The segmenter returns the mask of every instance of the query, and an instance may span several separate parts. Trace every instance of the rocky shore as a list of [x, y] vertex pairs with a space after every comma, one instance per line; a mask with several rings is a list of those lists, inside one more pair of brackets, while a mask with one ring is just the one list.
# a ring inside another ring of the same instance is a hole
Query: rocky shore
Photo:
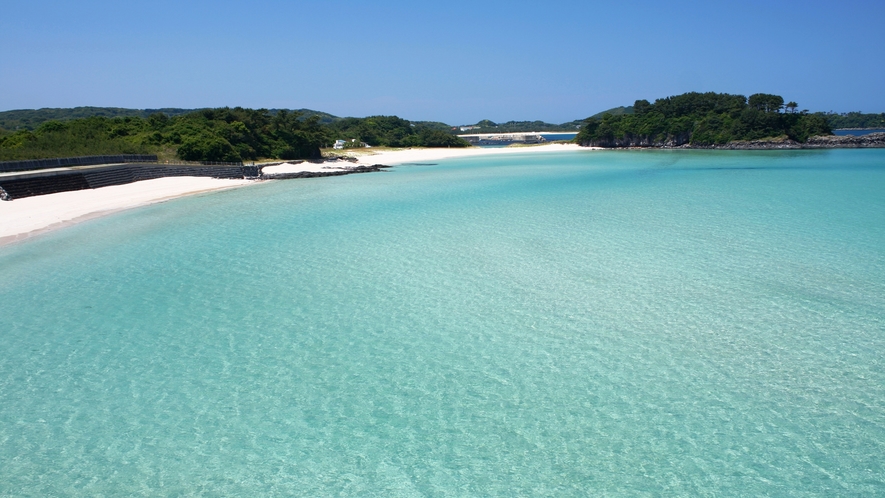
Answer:
[[357, 158], [341, 156], [315, 160], [267, 163], [257, 166], [259, 170], [259, 178], [263, 180], [271, 180], [339, 176], [358, 173], [365, 173], [382, 171], [391, 167], [386, 165], [360, 163]]
[[334, 176], [339, 176], [360, 173], [366, 173], [382, 171], [392, 167], [386, 165], [377, 164], [373, 165], [359, 165], [347, 167], [333, 167], [316, 170], [307, 170], [290, 172], [270, 173], [262, 173], [260, 179], [284, 179], [307, 178]]
[[811, 137], [804, 144], [788, 139], [745, 141], [736, 141], [721, 145], [706, 146], [686, 145], [680, 148], [695, 149], [741, 150], [768, 150], [791, 149], [814, 149], [837, 148], [878, 148], [885, 147], [885, 133], [875, 133], [865, 135], [855, 136], [851, 135], [839, 136], [832, 135]]
[[845, 147], [850, 148], [859, 147], [885, 147], [885, 133], [880, 132], [856, 136], [852, 135], [838, 136], [819, 136], [810, 138], [806, 143], [801, 145], [812, 148], [841, 148]]
[[735, 141], [719, 145], [693, 145], [681, 140], [670, 140], [663, 142], [653, 142], [639, 140], [634, 137], [606, 144], [592, 143], [585, 145], [608, 148], [647, 148], [680, 149], [731, 150], [769, 150], [794, 149], [858, 148], [885, 148], [885, 133], [872, 133], [858, 136], [850, 135], [840, 136], [832, 135], [811, 137], [804, 143], [800, 143], [785, 137], [781, 138], [749, 141]]

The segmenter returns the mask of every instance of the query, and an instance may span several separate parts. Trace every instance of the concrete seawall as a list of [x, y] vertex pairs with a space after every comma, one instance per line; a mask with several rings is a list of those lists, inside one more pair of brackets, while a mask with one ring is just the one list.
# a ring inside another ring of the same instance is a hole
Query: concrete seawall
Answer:
[[0, 174], [0, 188], [5, 194], [5, 200], [12, 200], [27, 197], [75, 190], [92, 189], [108, 186], [125, 184], [145, 180], [177, 176], [190, 176], [233, 179], [256, 178], [260, 175], [258, 166], [222, 166], [190, 165], [132, 164], [108, 164], [85, 167], [61, 168]]
[[124, 163], [128, 164], [135, 163], [157, 163], [159, 158], [155, 155], [104, 155], [100, 156], [87, 156], [30, 160], [8, 161], [0, 161], [0, 173], [33, 171], [60, 168], [97, 165], [118, 164]]

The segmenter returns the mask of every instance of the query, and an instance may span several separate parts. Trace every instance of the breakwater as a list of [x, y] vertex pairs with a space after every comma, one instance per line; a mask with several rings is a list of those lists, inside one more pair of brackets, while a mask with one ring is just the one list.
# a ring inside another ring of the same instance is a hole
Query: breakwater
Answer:
[[262, 169], [279, 163], [244, 165], [240, 163], [189, 163], [159, 164], [156, 156], [90, 156], [88, 157], [5, 162], [0, 164], [0, 200], [9, 200], [68, 191], [100, 188], [159, 178], [179, 176], [191, 176], [227, 179], [289, 179], [334, 176], [382, 171], [390, 166], [378, 164], [369, 166], [361, 165], [336, 165], [340, 162], [356, 162], [353, 158], [335, 158], [323, 162], [329, 166], [315, 170], [265, 174]]

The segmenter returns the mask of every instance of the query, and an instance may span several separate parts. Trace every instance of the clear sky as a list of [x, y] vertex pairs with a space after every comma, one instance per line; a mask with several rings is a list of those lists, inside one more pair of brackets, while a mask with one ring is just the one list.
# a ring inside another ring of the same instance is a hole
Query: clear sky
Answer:
[[310, 108], [341, 116], [396, 115], [407, 119], [469, 124], [477, 121], [540, 120], [557, 123], [583, 118], [612, 107], [693, 91], [712, 91], [747, 95], [758, 92], [778, 94], [812, 111], [885, 112], [885, 0], [684, 1], [672, 0], [526, 2], [353, 1], [213, 0], [98, 1], [3, 0], [0, 4], [0, 110], [52, 107], [103, 106], [132, 108], [241, 106], [255, 108]]

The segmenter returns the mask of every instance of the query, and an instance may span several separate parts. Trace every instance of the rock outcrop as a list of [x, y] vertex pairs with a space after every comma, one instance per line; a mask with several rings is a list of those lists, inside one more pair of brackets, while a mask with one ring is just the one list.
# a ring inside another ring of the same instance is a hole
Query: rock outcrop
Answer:
[[810, 137], [805, 143], [800, 143], [785, 137], [770, 139], [746, 141], [733, 141], [726, 144], [706, 145], [698, 145], [690, 144], [690, 134], [669, 137], [664, 141], [651, 142], [648, 136], [639, 136], [627, 135], [621, 138], [615, 138], [608, 140], [600, 140], [580, 144], [584, 146], [611, 148], [673, 148], [696, 149], [731, 150], [769, 150], [794, 149], [847, 148], [885, 148], [885, 133], [873, 133], [859, 136], [850, 135], [840, 136], [831, 135]]
[[654, 141], [652, 137], [648, 135], [644, 135], [626, 134], [622, 137], [603, 138], [579, 144], [582, 146], [610, 148], [671, 148], [684, 146], [690, 142], [691, 133], [680, 133], [682, 134], [670, 135], [663, 141]]
[[879, 147], [885, 147], [885, 133], [880, 132], [857, 136], [852, 135], [836, 136], [821, 136], [811, 137], [805, 144], [801, 144], [806, 148], [856, 148]]
[[868, 148], [885, 147], [885, 133], [876, 133], [857, 136], [849, 135], [841, 136], [831, 135], [810, 137], [804, 144], [786, 138], [773, 140], [737, 141], [722, 145], [706, 146], [688, 146], [687, 148], [722, 149], [731, 150], [763, 150], [796, 149], [845, 148]]
[[333, 176], [340, 176], [361, 173], [378, 172], [392, 167], [385, 165], [377, 164], [369, 166], [363, 165], [339, 168], [333, 167], [329, 167], [325, 169], [308, 171], [301, 171], [278, 173], [261, 173], [261, 179], [272, 180], [277, 180], [303, 178], [309, 178]]

